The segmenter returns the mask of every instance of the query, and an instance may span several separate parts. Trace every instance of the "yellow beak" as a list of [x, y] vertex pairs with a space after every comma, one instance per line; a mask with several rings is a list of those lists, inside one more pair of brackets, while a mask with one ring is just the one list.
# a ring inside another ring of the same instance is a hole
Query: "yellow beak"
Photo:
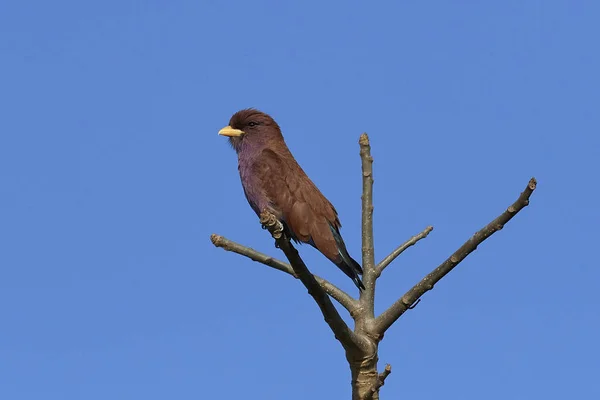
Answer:
[[231, 126], [227, 126], [220, 130], [219, 130], [218, 134], [221, 135], [231, 137], [238, 137], [244, 134], [245, 133], [241, 130], [232, 128]]

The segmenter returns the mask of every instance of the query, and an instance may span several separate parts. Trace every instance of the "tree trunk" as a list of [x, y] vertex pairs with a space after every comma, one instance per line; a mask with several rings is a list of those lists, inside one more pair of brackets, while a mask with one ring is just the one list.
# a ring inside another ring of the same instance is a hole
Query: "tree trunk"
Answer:
[[350, 365], [352, 380], [352, 400], [379, 400], [379, 391], [377, 385], [379, 375], [377, 371], [378, 355], [378, 347], [376, 343], [371, 341], [372, 346], [367, 353], [360, 352], [347, 353], [347, 359]]

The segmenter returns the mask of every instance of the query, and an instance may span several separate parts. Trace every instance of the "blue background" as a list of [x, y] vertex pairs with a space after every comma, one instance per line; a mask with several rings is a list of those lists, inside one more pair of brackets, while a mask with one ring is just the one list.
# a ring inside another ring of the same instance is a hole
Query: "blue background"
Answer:
[[[375, 232], [377, 260], [431, 223], [435, 231], [386, 270], [378, 286], [377, 309], [379, 313], [517, 198], [532, 175], [540, 181], [530, 206], [466, 260], [388, 331], [380, 349], [380, 362], [394, 365], [381, 398], [533, 399], [600, 398], [598, 225], [600, 221], [598, 175], [599, 137], [600, 3], [593, 1], [420, 1], [101, 1], [2, 1], [0, 8], [0, 399], [259, 399], [350, 398], [350, 376], [344, 354], [301, 284], [288, 276], [212, 246], [208, 238], [213, 231], [272, 255], [281, 256], [245, 201], [239, 180], [235, 154], [217, 132], [237, 109], [254, 106], [274, 115], [299, 163], [338, 209], [349, 251], [359, 259], [361, 178], [357, 139], [364, 130], [370, 134], [375, 162]], [[313, 271], [355, 294], [353, 283], [313, 249], [303, 245], [299, 250]]]

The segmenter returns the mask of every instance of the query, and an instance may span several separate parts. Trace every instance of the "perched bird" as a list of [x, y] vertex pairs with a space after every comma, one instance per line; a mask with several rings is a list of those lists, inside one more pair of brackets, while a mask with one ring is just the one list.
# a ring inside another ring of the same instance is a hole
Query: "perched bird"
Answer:
[[317, 249], [351, 278], [359, 289], [365, 289], [359, 275], [363, 274], [360, 265], [349, 255], [340, 233], [341, 224], [335, 209], [308, 177], [293, 157], [285, 142], [279, 126], [269, 115], [254, 109], [244, 109], [234, 114], [231, 118], [228, 126], [218, 131], [219, 135], [227, 136], [238, 157], [238, 168], [245, 195], [250, 205], [257, 215], [266, 210], [277, 217], [282, 224], [287, 235], [297, 242], [308, 243]]

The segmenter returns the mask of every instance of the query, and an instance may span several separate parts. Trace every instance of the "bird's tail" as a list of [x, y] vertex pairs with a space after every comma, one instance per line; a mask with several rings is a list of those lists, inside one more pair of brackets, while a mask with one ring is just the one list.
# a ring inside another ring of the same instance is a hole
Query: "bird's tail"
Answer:
[[347, 276], [351, 278], [357, 287], [361, 290], [365, 288], [365, 287], [359, 276], [362, 275], [363, 271], [360, 265], [349, 254], [347, 250], [344, 242], [337, 228], [331, 225], [330, 226], [331, 230], [335, 239], [338, 249], [339, 259], [334, 262]]
[[349, 264], [343, 259], [336, 264], [346, 275], [352, 279], [355, 284], [360, 290], [365, 289], [364, 285], [355, 269], [356, 266], [360, 267], [358, 263], [350, 257], [351, 264]]

